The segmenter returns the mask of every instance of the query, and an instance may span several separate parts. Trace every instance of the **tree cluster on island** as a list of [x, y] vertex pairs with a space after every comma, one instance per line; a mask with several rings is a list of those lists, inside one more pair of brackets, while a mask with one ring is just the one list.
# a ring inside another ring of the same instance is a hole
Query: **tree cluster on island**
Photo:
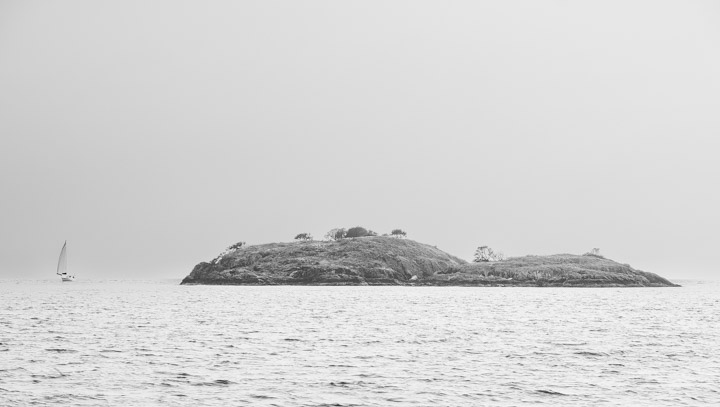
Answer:
[[[493, 249], [487, 246], [481, 246], [476, 249], [476, 251], [474, 255], [473, 262], [477, 263], [486, 262], [502, 261], [507, 259], [502, 252], [493, 250]], [[592, 250], [583, 254], [583, 256], [587, 256], [605, 259], [605, 257], [600, 254], [600, 248], [593, 248]]]
[[[355, 238], [373, 236], [378, 236], [378, 233], [360, 226], [356, 226], [347, 229], [343, 228], [333, 228], [324, 235], [325, 240], [336, 241], [348, 238]], [[384, 234], [381, 236], [387, 236], [399, 238], [405, 238], [408, 234], [401, 229], [394, 229], [388, 234]], [[313, 236], [309, 233], [300, 233], [295, 236], [294, 240], [301, 241], [309, 241], [313, 240]]]

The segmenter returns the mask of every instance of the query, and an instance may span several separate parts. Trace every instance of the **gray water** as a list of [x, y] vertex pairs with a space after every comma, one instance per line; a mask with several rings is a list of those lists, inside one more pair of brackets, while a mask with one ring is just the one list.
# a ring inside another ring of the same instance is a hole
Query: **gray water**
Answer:
[[73, 282], [0, 280], [0, 406], [28, 405], [311, 406], [553, 405], [720, 405], [720, 283], [683, 281], [683, 288], [554, 288], [179, 286], [177, 281], [80, 281]]

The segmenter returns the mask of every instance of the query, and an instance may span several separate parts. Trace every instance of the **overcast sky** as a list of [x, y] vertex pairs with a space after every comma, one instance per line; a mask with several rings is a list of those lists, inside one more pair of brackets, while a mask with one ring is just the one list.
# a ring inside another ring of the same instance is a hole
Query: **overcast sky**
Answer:
[[237, 240], [253, 244], [289, 240], [302, 231], [321, 237], [331, 228], [362, 225], [381, 233], [402, 227], [410, 237], [469, 260], [477, 246], [488, 245], [509, 255], [583, 253], [597, 246], [608, 258], [672, 278], [720, 278], [717, 256], [720, 235], [720, 3], [712, 1], [485, 1], [196, 1], [0, 1], [0, 278], [53, 278], [59, 250], [68, 239], [70, 272], [81, 278], [184, 278], [196, 263], [208, 260]]

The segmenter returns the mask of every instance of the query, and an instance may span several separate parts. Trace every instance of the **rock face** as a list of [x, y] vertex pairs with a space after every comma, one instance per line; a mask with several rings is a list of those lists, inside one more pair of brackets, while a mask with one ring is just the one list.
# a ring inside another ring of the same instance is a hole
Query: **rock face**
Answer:
[[243, 247], [225, 252], [213, 261], [199, 263], [180, 284], [259, 285], [456, 285], [481, 286], [674, 286], [670, 282], [654, 274], [635, 270], [630, 267], [600, 257], [567, 255], [518, 257], [499, 262], [469, 264], [434, 247], [410, 240], [387, 237], [362, 237], [336, 241], [277, 243]]
[[181, 284], [290, 284], [313, 285], [394, 285], [404, 284], [417, 274], [418, 280], [429, 278], [452, 267], [463, 266], [466, 262], [431, 246], [408, 240], [389, 237], [363, 237], [332, 241], [321, 241], [277, 243], [243, 247], [229, 252], [210, 263], [203, 262], [197, 265]]

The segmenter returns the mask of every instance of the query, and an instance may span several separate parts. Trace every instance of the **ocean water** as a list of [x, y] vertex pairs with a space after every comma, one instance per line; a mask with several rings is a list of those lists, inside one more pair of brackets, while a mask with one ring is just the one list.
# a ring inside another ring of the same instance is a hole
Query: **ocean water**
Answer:
[[720, 405], [720, 283], [683, 281], [683, 288], [558, 288], [179, 286], [177, 281], [28, 281], [0, 280], [0, 405], [177, 406], [449, 406], [586, 405], [649, 406]]

